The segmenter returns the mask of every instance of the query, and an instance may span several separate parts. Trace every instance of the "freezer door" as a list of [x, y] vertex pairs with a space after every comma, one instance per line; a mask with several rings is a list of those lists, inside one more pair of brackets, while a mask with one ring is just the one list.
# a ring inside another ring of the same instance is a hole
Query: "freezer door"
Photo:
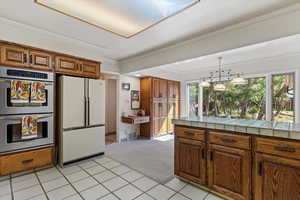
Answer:
[[62, 102], [63, 128], [64, 129], [68, 128], [83, 127], [85, 126], [85, 97], [84, 92], [85, 94], [84, 85], [84, 80], [83, 78], [79, 78], [67, 76], [63, 76], [61, 85], [62, 85], [62, 92], [61, 90], [62, 99], [61, 97]]
[[105, 81], [103, 80], [99, 80], [89, 79], [89, 126], [104, 124], [105, 124]]
[[81, 129], [68, 131], [63, 132], [63, 141], [64, 139], [62, 155], [60, 162], [61, 165], [65, 164], [64, 163], [80, 159], [86, 157], [102, 153], [105, 151], [105, 127], [103, 126], [101, 127], [97, 127]]

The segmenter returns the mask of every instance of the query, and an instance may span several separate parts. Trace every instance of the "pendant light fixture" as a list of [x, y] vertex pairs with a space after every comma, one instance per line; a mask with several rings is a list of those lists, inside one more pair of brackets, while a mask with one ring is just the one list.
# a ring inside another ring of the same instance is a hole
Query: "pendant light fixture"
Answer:
[[221, 64], [222, 60], [222, 57], [217, 58], [219, 59], [219, 66], [218, 75], [219, 75], [217, 84], [214, 86], [214, 90], [217, 91], [225, 91], [226, 89], [225, 85], [221, 82], [222, 74], [222, 72], [225, 72], [221, 70], [221, 66], [222, 62]]
[[215, 82], [214, 89], [216, 91], [226, 91], [226, 87], [224, 83], [224, 81], [231, 81], [232, 84], [236, 85], [240, 85], [247, 84], [247, 80], [241, 77], [242, 73], [232, 73], [232, 70], [230, 69], [226, 70], [222, 69], [222, 57], [218, 57], [219, 63], [219, 68], [218, 70], [214, 72], [210, 72], [210, 76], [206, 77], [200, 78], [200, 82], [199, 86], [204, 87], [209, 87], [212, 82]]

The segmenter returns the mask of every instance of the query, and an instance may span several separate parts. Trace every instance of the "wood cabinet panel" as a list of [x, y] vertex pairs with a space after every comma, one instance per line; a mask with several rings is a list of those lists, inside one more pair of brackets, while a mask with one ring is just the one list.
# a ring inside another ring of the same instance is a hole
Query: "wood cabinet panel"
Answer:
[[32, 50], [29, 53], [29, 61], [30, 67], [35, 69], [42, 70], [52, 71], [53, 69], [53, 62], [52, 64], [53, 55], [45, 52]]
[[257, 153], [255, 157], [255, 165], [253, 174], [255, 178], [255, 200], [300, 200], [300, 161], [263, 154]]
[[226, 133], [222, 132], [218, 132], [210, 131], [209, 134], [209, 142], [212, 143], [226, 146], [239, 148], [243, 149], [250, 150], [251, 147], [250, 136], [246, 135], [241, 135]]
[[282, 140], [278, 140], [266, 138], [260, 138], [258, 137], [254, 140], [256, 141], [255, 143], [256, 151], [259, 152], [271, 154], [281, 156], [288, 158], [299, 159], [300, 161], [300, 143], [297, 142], [287, 141], [282, 142]]
[[58, 56], [54, 59], [56, 60], [56, 71], [59, 72], [69, 74], [73, 74], [78, 75], [80, 73], [79, 68], [79, 60], [74, 58], [62, 56]]
[[206, 183], [206, 173], [205, 144], [199, 141], [189, 140], [191, 139], [188, 139], [180, 138], [176, 140], [176, 154], [175, 158], [176, 172], [181, 176], [197, 183], [204, 184]]
[[225, 195], [234, 199], [241, 200], [249, 200], [251, 195], [250, 191], [251, 171], [251, 153], [248, 151], [217, 145], [209, 145], [209, 151], [208, 155], [209, 159], [208, 164], [208, 184], [210, 188]]
[[84, 76], [92, 77], [97, 78], [99, 77], [100, 73], [100, 64], [96, 62], [84, 61], [82, 61], [80, 65], [80, 70]]
[[153, 85], [152, 90], [152, 97], [155, 98], [160, 98], [160, 79], [154, 78], [152, 80], [152, 87]]
[[177, 137], [181, 137], [195, 140], [205, 141], [205, 130], [201, 130], [192, 128], [183, 127], [179, 126], [175, 126], [175, 133]]
[[2, 161], [1, 170], [1, 175], [4, 175], [22, 171], [28, 170], [30, 169], [52, 164], [52, 148], [45, 148], [43, 149], [35, 150], [24, 152], [7, 155], [1, 157], [1, 163]]
[[2, 45], [1, 48], [1, 64], [9, 66], [20, 67], [29, 67], [28, 56], [29, 58], [29, 53], [28, 49], [23, 48], [18, 46], [12, 45]]

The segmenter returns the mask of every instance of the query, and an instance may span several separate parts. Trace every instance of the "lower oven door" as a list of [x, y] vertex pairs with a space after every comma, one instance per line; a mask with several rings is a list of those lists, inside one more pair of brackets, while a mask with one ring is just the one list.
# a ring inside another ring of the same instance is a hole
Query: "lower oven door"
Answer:
[[[45, 84], [46, 98], [46, 102], [41, 104], [33, 104], [29, 103], [19, 104], [15, 104], [11, 103], [11, 98], [10, 100], [11, 94], [10, 95], [11, 89], [11, 79], [0, 78], [0, 115], [22, 114], [39, 113], [49, 113], [53, 112], [53, 82], [44, 82]], [[31, 80], [26, 80], [29, 81]]]
[[22, 117], [25, 115], [15, 115], [0, 117], [0, 153], [4, 153], [9, 152], [18, 151], [35, 147], [43, 146], [53, 144], [53, 114], [41, 114], [36, 116], [38, 117], [37, 124], [37, 137], [29, 139], [24, 140], [21, 133], [22, 129]]

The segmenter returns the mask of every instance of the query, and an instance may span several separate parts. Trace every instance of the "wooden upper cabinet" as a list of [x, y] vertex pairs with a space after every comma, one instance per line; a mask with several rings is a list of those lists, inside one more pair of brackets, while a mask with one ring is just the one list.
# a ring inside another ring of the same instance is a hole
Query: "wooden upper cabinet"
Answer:
[[28, 49], [23, 48], [18, 46], [12, 45], [1, 45], [1, 64], [4, 65], [18, 67], [29, 67], [28, 56], [29, 58], [29, 53]]
[[253, 173], [254, 174], [255, 196], [254, 200], [299, 200], [300, 188], [300, 161], [296, 160], [267, 155], [265, 154], [257, 153], [255, 157], [255, 165]]
[[153, 84], [152, 91], [152, 97], [155, 98], [160, 98], [160, 79], [154, 78], [152, 80], [152, 86]]
[[160, 78], [159, 85], [159, 89], [160, 95], [159, 93], [161, 99], [162, 98], [167, 98], [168, 93], [167, 89], [168, 91], [167, 84], [167, 80], [161, 79]]
[[223, 194], [236, 200], [249, 200], [250, 198], [251, 162], [251, 152], [249, 151], [228, 147], [218, 145], [214, 145], [210, 144], [208, 154], [208, 183], [209, 187], [215, 191]]
[[34, 68], [35, 69], [45, 70], [52, 71], [53, 69], [53, 55], [49, 53], [40, 51], [32, 50], [30, 50], [29, 55], [29, 63], [30, 67]]
[[176, 81], [168, 81], [168, 98], [171, 99], [177, 100], [179, 99], [180, 89], [180, 82]]
[[62, 56], [56, 56], [55, 61], [56, 59], [56, 71], [61, 73], [72, 74], [78, 75], [80, 73], [79, 68], [80, 63], [78, 59], [70, 57]]
[[175, 147], [175, 173], [180, 176], [193, 181], [200, 184], [206, 184], [206, 158], [205, 143], [204, 143], [200, 141], [183, 138], [179, 138], [176, 140]]
[[81, 71], [83, 75], [90, 77], [98, 78], [100, 75], [100, 63], [88, 61], [82, 61], [80, 65], [80, 71]]

